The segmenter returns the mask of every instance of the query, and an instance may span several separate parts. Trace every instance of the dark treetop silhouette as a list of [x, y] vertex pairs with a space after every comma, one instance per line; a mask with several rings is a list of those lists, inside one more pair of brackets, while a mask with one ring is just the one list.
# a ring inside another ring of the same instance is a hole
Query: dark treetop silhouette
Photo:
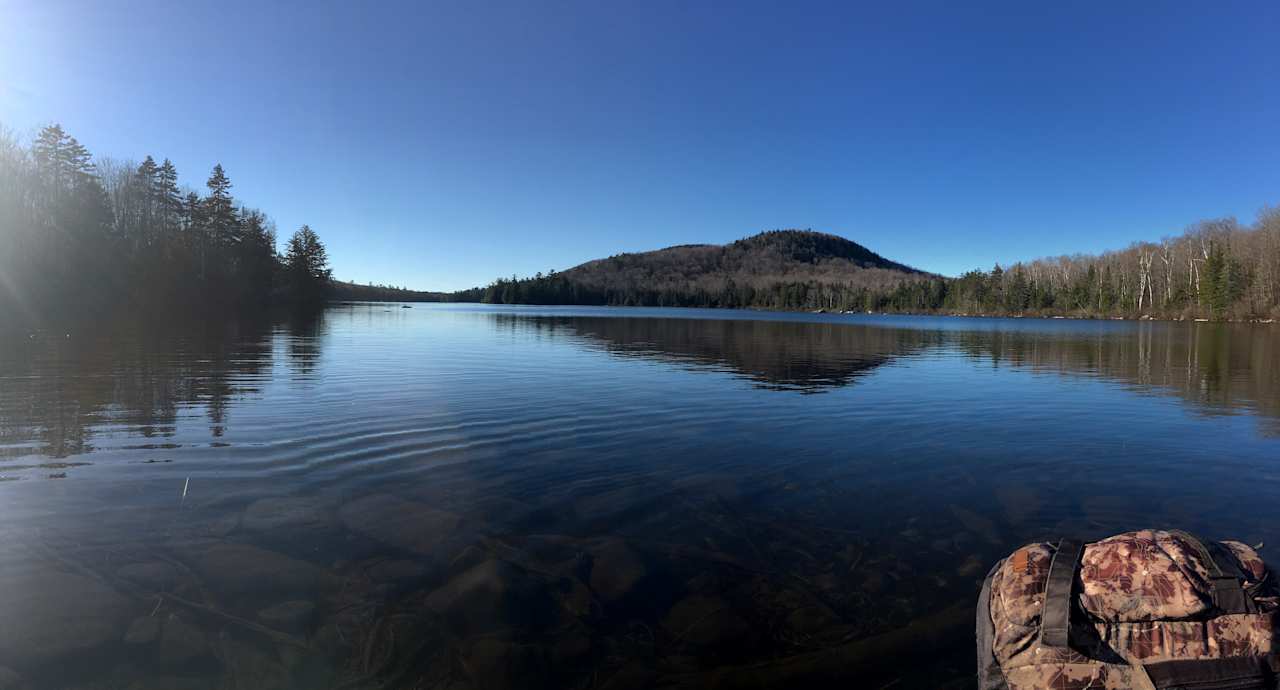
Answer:
[[13, 137], [0, 134], [0, 315], [38, 322], [52, 317], [91, 314], [118, 307], [149, 308], [220, 308], [241, 310], [274, 302], [317, 303], [326, 298], [330, 279], [325, 250], [317, 235], [305, 226], [290, 239], [286, 256], [277, 255], [275, 226], [263, 212], [243, 206], [231, 195], [232, 183], [220, 164], [212, 169], [205, 196], [179, 187], [177, 170], [167, 158], [158, 165], [150, 155], [139, 165], [108, 160], [95, 162], [86, 148], [56, 124], [43, 128], [29, 148], [21, 146]]

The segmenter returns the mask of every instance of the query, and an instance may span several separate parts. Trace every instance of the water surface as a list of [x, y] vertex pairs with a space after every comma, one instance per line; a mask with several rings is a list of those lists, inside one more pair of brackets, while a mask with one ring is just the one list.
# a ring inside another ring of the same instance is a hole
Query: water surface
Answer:
[[1268, 326], [784, 314], [729, 311], [350, 304], [309, 319], [4, 333], [0, 350], [0, 665], [35, 688], [248, 688], [753, 687], [841, 682], [859, 687], [968, 687], [972, 668], [972, 604], [989, 564], [1026, 541], [1166, 525], [1253, 542], [1271, 539], [1280, 443], [1280, 334]]

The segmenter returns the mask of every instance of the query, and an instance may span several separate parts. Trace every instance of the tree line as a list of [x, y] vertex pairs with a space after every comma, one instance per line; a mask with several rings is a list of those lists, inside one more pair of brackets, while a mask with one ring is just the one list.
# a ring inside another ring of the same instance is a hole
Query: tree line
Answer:
[[59, 316], [96, 314], [113, 309], [247, 309], [274, 302], [316, 304], [327, 297], [331, 276], [325, 249], [317, 234], [305, 224], [288, 239], [284, 254], [278, 253], [275, 224], [261, 211], [241, 204], [231, 193], [232, 183], [221, 165], [215, 165], [205, 183], [205, 193], [180, 186], [176, 168], [168, 158], [159, 163], [149, 155], [140, 164], [109, 159], [95, 160], [86, 147], [56, 124], [42, 128], [27, 147], [9, 133], [0, 131], [0, 317], [42, 320]]
[[[1197, 222], [1180, 234], [1097, 255], [1060, 256], [972, 271], [955, 278], [869, 267], [847, 276], [836, 271], [844, 244], [868, 251], [841, 238], [794, 232], [767, 233], [729, 246], [717, 265], [710, 247], [694, 246], [664, 250], [660, 258], [613, 257], [564, 272], [497, 280], [490, 285], [450, 294], [413, 293], [412, 299], [498, 303], [745, 308], [1100, 317], [1202, 318], [1236, 320], [1280, 318], [1280, 209], [1268, 208], [1249, 226], [1230, 218]], [[236, 201], [223, 166], [215, 164], [201, 192], [180, 186], [173, 162], [148, 156], [140, 163], [95, 158], [59, 125], [49, 125], [25, 146], [11, 135], [0, 131], [0, 318], [42, 319], [59, 315], [95, 314], [122, 307], [141, 309], [247, 309], [275, 302], [317, 304], [335, 293], [324, 245], [308, 226], [301, 227], [278, 252], [275, 225], [263, 212]], [[388, 287], [341, 284], [336, 294], [352, 299], [410, 299], [409, 292]], [[761, 249], [784, 243], [786, 263], [754, 265], [775, 255]]]
[[1105, 317], [1145, 315], [1160, 318], [1205, 318], [1217, 320], [1275, 319], [1280, 316], [1280, 209], [1265, 208], [1251, 227], [1229, 218], [1196, 222], [1181, 233], [1155, 242], [1137, 242], [1125, 249], [1096, 255], [1061, 256], [968, 273], [951, 282], [946, 308], [968, 312], [1019, 313]]
[[623, 281], [616, 285], [580, 282], [569, 272], [496, 280], [488, 286], [457, 292], [450, 299], [500, 304], [560, 304], [773, 309], [1046, 316], [1237, 320], [1280, 319], [1280, 209], [1266, 208], [1250, 226], [1229, 218], [1196, 222], [1180, 234], [1096, 255], [1058, 256], [968, 272], [956, 278], [928, 275], [905, 277], [890, 286], [816, 280], [782, 280], [739, 282], [727, 277], [708, 289], [704, 280], [695, 287], [645, 285], [638, 281]]
[[336, 280], [331, 283], [331, 299], [341, 301], [402, 302], [434, 302], [449, 301], [449, 293], [413, 290], [403, 286], [396, 286], [370, 283], [364, 284]]

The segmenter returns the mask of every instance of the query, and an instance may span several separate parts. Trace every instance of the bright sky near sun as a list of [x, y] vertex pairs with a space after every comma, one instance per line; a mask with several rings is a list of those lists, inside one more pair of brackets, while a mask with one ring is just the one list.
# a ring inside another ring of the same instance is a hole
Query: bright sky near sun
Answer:
[[325, 239], [337, 277], [431, 289], [457, 289], [613, 254], [683, 243], [724, 242], [772, 228], [812, 228], [846, 236], [894, 260], [946, 274], [1044, 255], [1108, 249], [1176, 232], [1199, 218], [1233, 215], [1250, 222], [1260, 207], [1280, 201], [1280, 2], [909, 3], [589, 2], [84, 2], [0, 0], [0, 123], [25, 138], [43, 123], [59, 122], [100, 157], [171, 157], [187, 185], [200, 188], [215, 162], [223, 163], [242, 201], [270, 213], [284, 235], [307, 222]]

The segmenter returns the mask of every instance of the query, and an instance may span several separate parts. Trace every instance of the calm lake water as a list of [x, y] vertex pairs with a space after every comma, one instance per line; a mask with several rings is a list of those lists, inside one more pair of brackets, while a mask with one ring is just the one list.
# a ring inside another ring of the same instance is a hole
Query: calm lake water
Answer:
[[1268, 326], [821, 315], [689, 310], [353, 304], [301, 321], [0, 334], [0, 652], [0, 687], [63, 688], [419, 688], [970, 687], [973, 602], [990, 563], [1027, 541], [1167, 525], [1266, 545], [1263, 555], [1280, 562], [1273, 526], [1280, 515], [1280, 329]]

